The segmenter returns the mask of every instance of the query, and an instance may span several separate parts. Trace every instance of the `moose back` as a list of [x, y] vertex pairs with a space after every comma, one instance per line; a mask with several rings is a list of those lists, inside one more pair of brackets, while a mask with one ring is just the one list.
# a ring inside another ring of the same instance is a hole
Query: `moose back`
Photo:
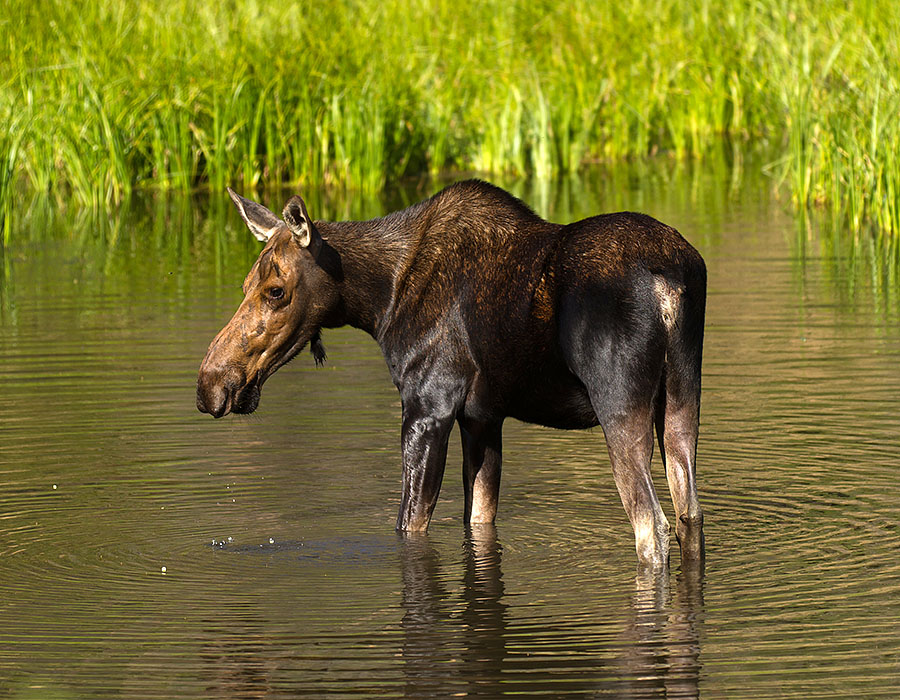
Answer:
[[501, 471], [501, 433], [505, 417], [563, 429], [603, 427], [617, 489], [633, 528], [639, 562], [658, 567], [668, 562], [669, 526], [651, 481], [650, 466], [655, 430], [663, 455], [683, 561], [703, 561], [703, 521], [695, 480], [707, 270], [700, 255], [677, 231], [648, 216], [629, 212], [600, 215], [566, 225], [547, 222], [511, 194], [479, 180], [455, 183], [424, 202], [365, 223], [312, 221], [300, 196], [289, 199], [280, 218], [266, 208], [228, 190], [245, 224], [265, 246], [243, 283], [244, 299], [233, 317], [212, 342], [199, 370], [197, 408], [216, 417], [256, 410], [264, 381], [309, 344], [318, 363], [324, 359], [320, 330], [348, 324], [368, 332], [378, 341], [402, 400], [402, 491], [397, 527], [401, 531], [425, 531], [439, 494], [451, 428], [457, 422], [462, 436], [466, 523], [493, 523], [497, 510]]

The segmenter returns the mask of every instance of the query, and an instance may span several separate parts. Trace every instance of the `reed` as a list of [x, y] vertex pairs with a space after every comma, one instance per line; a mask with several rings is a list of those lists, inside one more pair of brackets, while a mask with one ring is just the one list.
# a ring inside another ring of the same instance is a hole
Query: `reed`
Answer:
[[[584, 163], [661, 155], [702, 160], [726, 138], [736, 151], [757, 150], [776, 154], [770, 171], [789, 188], [798, 208], [824, 204], [857, 232], [873, 226], [888, 236], [900, 236], [900, 137], [898, 69], [900, 62], [900, 11], [893, 0], [790, 2], [782, 0], [648, 0], [619, 3], [488, 0], [475, 4], [444, 0], [263, 3], [247, 0], [224, 3], [172, 0], [164, 11], [147, 0], [71, 3], [60, 0], [7, 0], [0, 21], [0, 105], [4, 105], [0, 156], [8, 171], [0, 185], [0, 205], [8, 212], [15, 182], [96, 208], [123, 199], [135, 187], [185, 190], [268, 184], [341, 184], [370, 191], [403, 176], [458, 170], [549, 176], [577, 171]], [[29, 120], [14, 119], [12, 105], [31, 105]]]
[[5, 115], [0, 111], [0, 230], [4, 244], [8, 243], [11, 229], [12, 205], [14, 198], [15, 178], [25, 126], [22, 117], [7, 111]]

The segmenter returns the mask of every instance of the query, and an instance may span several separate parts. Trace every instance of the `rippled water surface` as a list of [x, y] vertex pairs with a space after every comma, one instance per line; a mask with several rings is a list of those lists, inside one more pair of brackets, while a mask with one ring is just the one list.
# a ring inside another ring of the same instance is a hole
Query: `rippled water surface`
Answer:
[[[734, 183], [727, 173], [635, 172], [549, 186], [512, 185], [541, 214], [562, 222], [617, 208], [645, 211], [679, 228], [704, 253], [710, 272], [699, 481], [705, 511], [708, 563], [703, 577], [680, 572], [677, 551], [666, 577], [637, 576], [632, 536], [612, 479], [601, 432], [556, 432], [507, 421], [500, 514], [496, 528], [464, 529], [459, 450], [454, 436], [442, 493], [429, 535], [403, 539], [392, 532], [399, 493], [399, 401], [374, 340], [350, 328], [325, 333], [330, 362], [318, 371], [306, 353], [268, 381], [258, 414], [215, 421], [194, 409], [195, 373], [209, 341], [238, 305], [241, 279], [259, 250], [221, 195], [209, 201], [136, 201], [124, 211], [100, 217], [24, 208], [1, 267], [0, 333], [0, 698], [235, 698], [321, 696], [495, 697], [518, 693], [559, 697], [900, 697], [900, 326], [896, 267], [873, 262], [866, 248], [798, 226], [766, 181]], [[314, 217], [371, 217], [429, 194], [421, 190], [376, 199], [308, 193]]]

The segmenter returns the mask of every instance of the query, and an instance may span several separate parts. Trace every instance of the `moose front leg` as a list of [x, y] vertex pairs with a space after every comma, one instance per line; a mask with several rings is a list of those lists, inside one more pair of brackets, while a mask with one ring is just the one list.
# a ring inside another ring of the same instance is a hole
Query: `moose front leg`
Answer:
[[453, 414], [436, 416], [430, 412], [426, 413], [420, 405], [410, 409], [404, 406], [404, 415], [401, 435], [403, 467], [401, 502], [396, 526], [399, 531], [423, 532], [427, 530], [439, 493], [445, 466], [448, 440], [453, 421]]

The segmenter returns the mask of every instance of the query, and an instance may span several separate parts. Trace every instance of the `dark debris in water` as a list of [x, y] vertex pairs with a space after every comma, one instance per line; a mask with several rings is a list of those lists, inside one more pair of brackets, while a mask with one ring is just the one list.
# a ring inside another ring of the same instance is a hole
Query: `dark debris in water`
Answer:
[[396, 538], [383, 536], [373, 537], [349, 537], [308, 540], [277, 540], [270, 538], [266, 542], [251, 544], [234, 544], [232, 538], [211, 541], [213, 548], [228, 553], [249, 555], [256, 554], [296, 553], [301, 560], [329, 562], [346, 562], [369, 563], [383, 560], [387, 557], [398, 554], [398, 542]]

